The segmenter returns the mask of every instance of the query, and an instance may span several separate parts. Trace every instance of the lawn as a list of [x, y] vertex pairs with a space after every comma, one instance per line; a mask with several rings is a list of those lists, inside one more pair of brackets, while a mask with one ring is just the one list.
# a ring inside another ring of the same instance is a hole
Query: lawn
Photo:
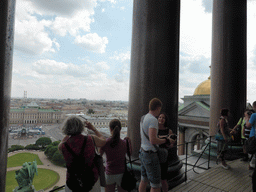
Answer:
[[38, 155], [30, 153], [20, 153], [16, 154], [12, 156], [8, 157], [7, 168], [21, 166], [24, 164], [22, 163], [29, 162], [33, 162], [36, 158], [37, 164], [38, 165], [43, 165], [43, 164], [39, 158]]
[[[44, 189], [45, 190], [50, 188], [51, 187], [52, 187], [58, 182], [59, 178], [59, 174], [51, 170], [38, 168], [38, 177], [36, 174], [34, 177], [33, 184], [36, 190]], [[8, 173], [7, 171], [6, 182], [6, 192], [12, 192], [18, 185], [18, 184], [15, 178], [15, 171], [9, 171]]]

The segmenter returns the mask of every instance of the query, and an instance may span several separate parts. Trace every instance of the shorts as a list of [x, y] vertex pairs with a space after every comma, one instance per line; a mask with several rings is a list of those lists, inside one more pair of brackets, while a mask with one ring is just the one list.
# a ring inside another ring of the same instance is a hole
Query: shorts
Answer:
[[145, 181], [146, 182], [150, 182], [150, 186], [153, 188], [161, 188], [161, 170], [158, 156], [156, 152], [146, 152], [142, 150], [140, 150], [139, 158], [141, 162], [141, 180]]
[[122, 174], [108, 175], [105, 173], [106, 184], [108, 185], [117, 184], [119, 186], [121, 186], [122, 176], [123, 178], [123, 172]]

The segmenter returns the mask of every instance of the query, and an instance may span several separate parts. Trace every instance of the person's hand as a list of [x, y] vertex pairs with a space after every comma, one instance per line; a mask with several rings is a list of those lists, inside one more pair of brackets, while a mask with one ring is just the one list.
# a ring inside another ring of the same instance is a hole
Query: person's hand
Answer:
[[236, 134], [238, 132], [235, 130], [233, 130], [229, 133], [232, 134]]
[[96, 130], [94, 126], [88, 121], [83, 122], [85, 123], [85, 127], [89, 129], [90, 130], [95, 131]]

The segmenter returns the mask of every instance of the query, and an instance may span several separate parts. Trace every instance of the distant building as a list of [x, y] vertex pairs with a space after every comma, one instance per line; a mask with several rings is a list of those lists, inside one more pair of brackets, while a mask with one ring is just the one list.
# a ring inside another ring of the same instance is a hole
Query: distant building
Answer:
[[35, 103], [36, 102], [31, 102], [25, 107], [14, 109], [10, 109], [9, 122], [9, 124], [43, 124], [56, 123], [60, 123], [63, 121], [62, 112], [58, 110], [48, 109], [40, 109], [40, 106]]

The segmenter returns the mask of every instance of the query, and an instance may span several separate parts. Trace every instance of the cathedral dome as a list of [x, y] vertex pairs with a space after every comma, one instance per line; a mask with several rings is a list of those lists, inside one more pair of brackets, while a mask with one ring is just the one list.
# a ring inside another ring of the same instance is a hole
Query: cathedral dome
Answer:
[[195, 90], [193, 95], [210, 95], [211, 85], [211, 81], [210, 76], [208, 79], [199, 84]]

